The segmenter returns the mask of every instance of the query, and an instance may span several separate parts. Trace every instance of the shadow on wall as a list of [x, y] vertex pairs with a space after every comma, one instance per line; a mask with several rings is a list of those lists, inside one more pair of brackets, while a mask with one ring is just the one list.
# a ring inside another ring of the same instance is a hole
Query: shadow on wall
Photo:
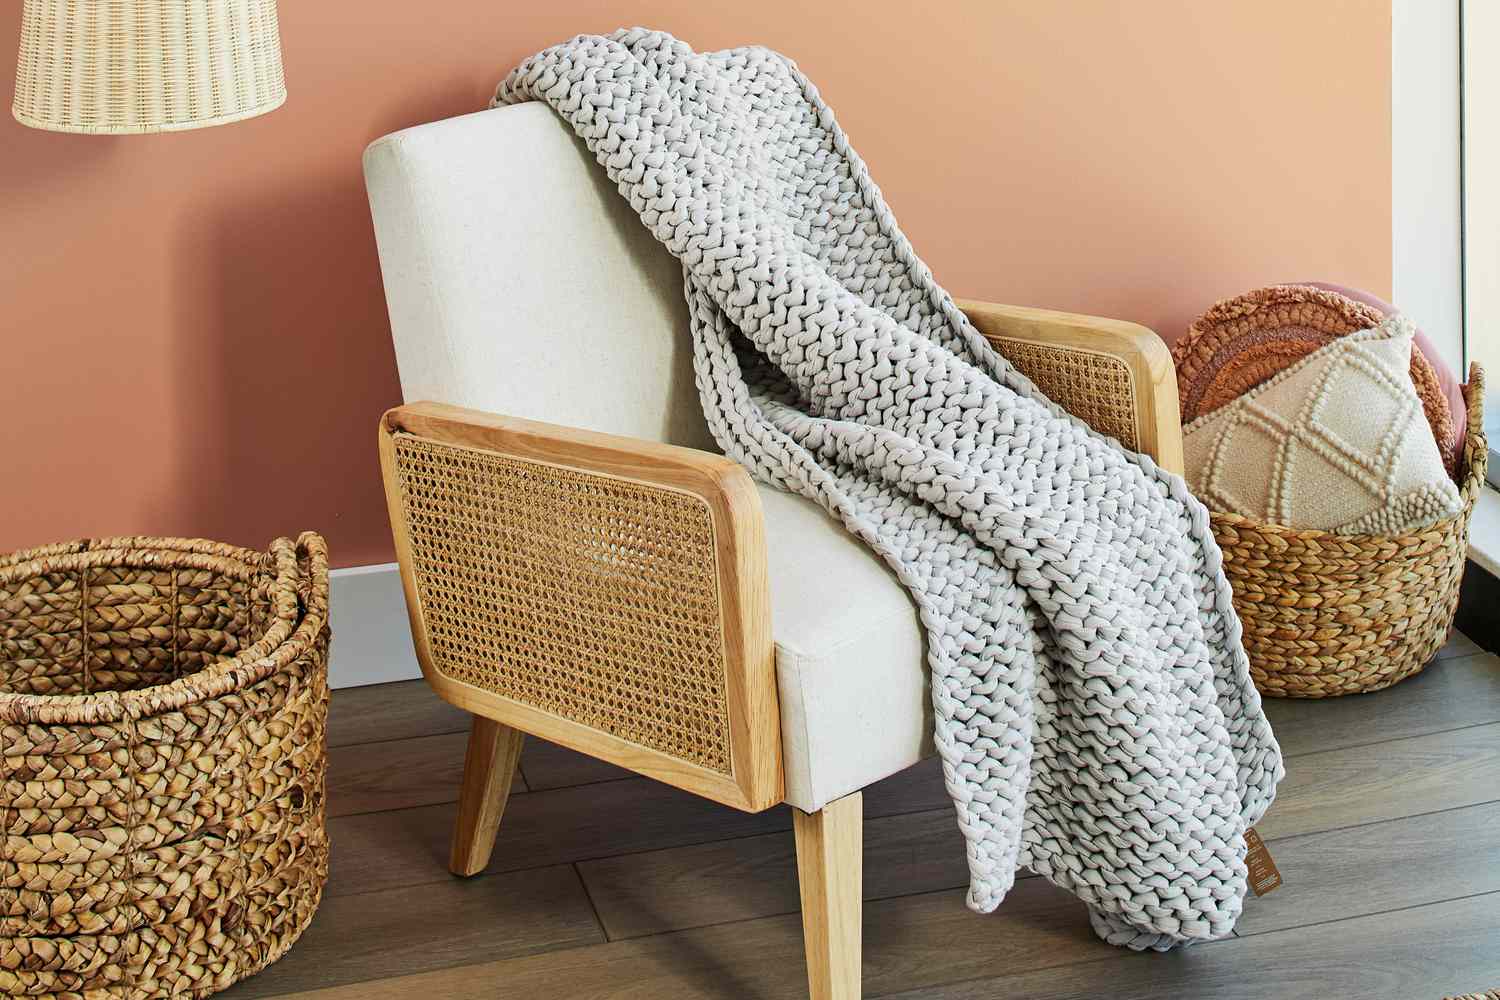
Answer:
[[279, 183], [264, 181], [249, 190], [224, 182], [206, 191], [197, 212], [184, 215], [171, 250], [174, 279], [171, 359], [175, 394], [174, 469], [161, 503], [195, 533], [260, 547], [272, 537], [313, 528], [328, 536], [334, 566], [380, 562], [390, 558], [375, 438], [378, 415], [401, 399], [360, 159], [365, 144], [389, 131], [482, 108], [471, 79], [452, 79], [397, 109], [381, 109], [358, 139], [325, 156], [320, 174], [289, 168]]
[[[4, 129], [17, 131], [28, 144], [25, 157], [8, 154], [0, 157], [0, 188], [12, 196], [24, 192], [30, 198], [53, 196], [55, 188], [60, 197], [69, 184], [88, 183], [87, 175], [108, 170], [120, 151], [120, 144], [136, 138], [131, 136], [93, 135], [55, 132], [24, 127], [12, 120], [4, 123]], [[7, 104], [1, 113], [10, 118]]]
[[[326, 534], [341, 563], [377, 560], [379, 553], [342, 551], [341, 539], [380, 538], [380, 532], [353, 520], [383, 515], [374, 431], [379, 413], [399, 400], [393, 353], [366, 204], [356, 162], [351, 170], [257, 193], [253, 199], [210, 201], [181, 228], [174, 257], [178, 272], [172, 355], [179, 439], [169, 503], [199, 532], [258, 545], [275, 536], [312, 528]], [[181, 510], [185, 497], [195, 509]]]

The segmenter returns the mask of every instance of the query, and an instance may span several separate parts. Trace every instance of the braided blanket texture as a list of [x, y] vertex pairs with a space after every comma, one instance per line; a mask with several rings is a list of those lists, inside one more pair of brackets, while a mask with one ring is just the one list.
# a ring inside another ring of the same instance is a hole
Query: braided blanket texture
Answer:
[[544, 100], [579, 134], [653, 234], [682, 262], [702, 405], [720, 447], [765, 482], [815, 499], [883, 557], [916, 599], [926, 633], [937, 747], [967, 846], [971, 908], [989, 912], [1000, 903], [1024, 864], [1085, 900], [1097, 933], [1114, 944], [1156, 949], [1230, 934], [1247, 891], [1244, 831], [1262, 815], [1284, 770], [1253, 685], [1207, 513], [1176, 477], [1096, 434], [1051, 402], [988, 346], [917, 256], [819, 93], [789, 59], [759, 46], [702, 54], [666, 34], [633, 28], [605, 36], [580, 36], [527, 59], [498, 86], [494, 105]]

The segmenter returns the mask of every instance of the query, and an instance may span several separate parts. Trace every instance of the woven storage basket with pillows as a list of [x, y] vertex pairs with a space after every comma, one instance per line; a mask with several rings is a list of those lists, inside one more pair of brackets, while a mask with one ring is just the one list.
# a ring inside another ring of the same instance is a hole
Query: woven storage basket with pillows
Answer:
[[1188, 483], [1208, 507], [1233, 591], [1255, 682], [1268, 695], [1315, 698], [1382, 689], [1421, 670], [1445, 641], [1453, 622], [1466, 555], [1469, 517], [1484, 479], [1487, 450], [1482, 425], [1483, 372], [1474, 365], [1467, 386], [1458, 386], [1429, 342], [1391, 306], [1363, 293], [1312, 283], [1270, 287], [1219, 303], [1197, 321], [1173, 349], [1182, 410]]

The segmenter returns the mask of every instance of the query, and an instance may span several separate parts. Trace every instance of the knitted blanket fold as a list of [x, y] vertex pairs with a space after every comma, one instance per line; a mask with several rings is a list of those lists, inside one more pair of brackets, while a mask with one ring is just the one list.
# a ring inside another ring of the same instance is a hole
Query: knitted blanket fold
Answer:
[[606, 36], [580, 36], [526, 60], [499, 85], [493, 104], [545, 100], [583, 139], [651, 232], [682, 262], [702, 405], [720, 447], [765, 482], [816, 499], [886, 560], [915, 599], [925, 628], [938, 753], [967, 845], [971, 908], [994, 910], [1024, 864], [1086, 901], [1097, 933], [1114, 944], [1157, 949], [1230, 934], [1246, 893], [1245, 831], [1268, 807], [1284, 770], [1241, 649], [1240, 628], [1205, 511], [1177, 477], [1099, 435], [1052, 403], [987, 345], [914, 252], [826, 104], [791, 60], [758, 46], [703, 54], [662, 33], [633, 28]]

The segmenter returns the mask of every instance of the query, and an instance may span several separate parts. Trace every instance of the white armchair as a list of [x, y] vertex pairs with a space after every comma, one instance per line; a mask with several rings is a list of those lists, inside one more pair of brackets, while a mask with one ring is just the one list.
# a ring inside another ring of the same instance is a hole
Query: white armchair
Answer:
[[[553, 741], [738, 808], [758, 811], [783, 801], [793, 805], [811, 994], [818, 999], [860, 995], [861, 789], [932, 753], [923, 631], [913, 603], [888, 567], [813, 502], [762, 486], [715, 450], [698, 406], [680, 267], [643, 227], [583, 146], [546, 106], [534, 104], [487, 111], [398, 132], [371, 145], [364, 162], [406, 406], [385, 413], [378, 432], [391, 519], [423, 674], [441, 696], [475, 714], [451, 864], [455, 874], [474, 874], [488, 861], [524, 733]], [[1182, 455], [1175, 386], [1167, 348], [1148, 329], [1118, 321], [981, 303], [960, 303], [979, 329], [1060, 404], [1176, 471]]]

